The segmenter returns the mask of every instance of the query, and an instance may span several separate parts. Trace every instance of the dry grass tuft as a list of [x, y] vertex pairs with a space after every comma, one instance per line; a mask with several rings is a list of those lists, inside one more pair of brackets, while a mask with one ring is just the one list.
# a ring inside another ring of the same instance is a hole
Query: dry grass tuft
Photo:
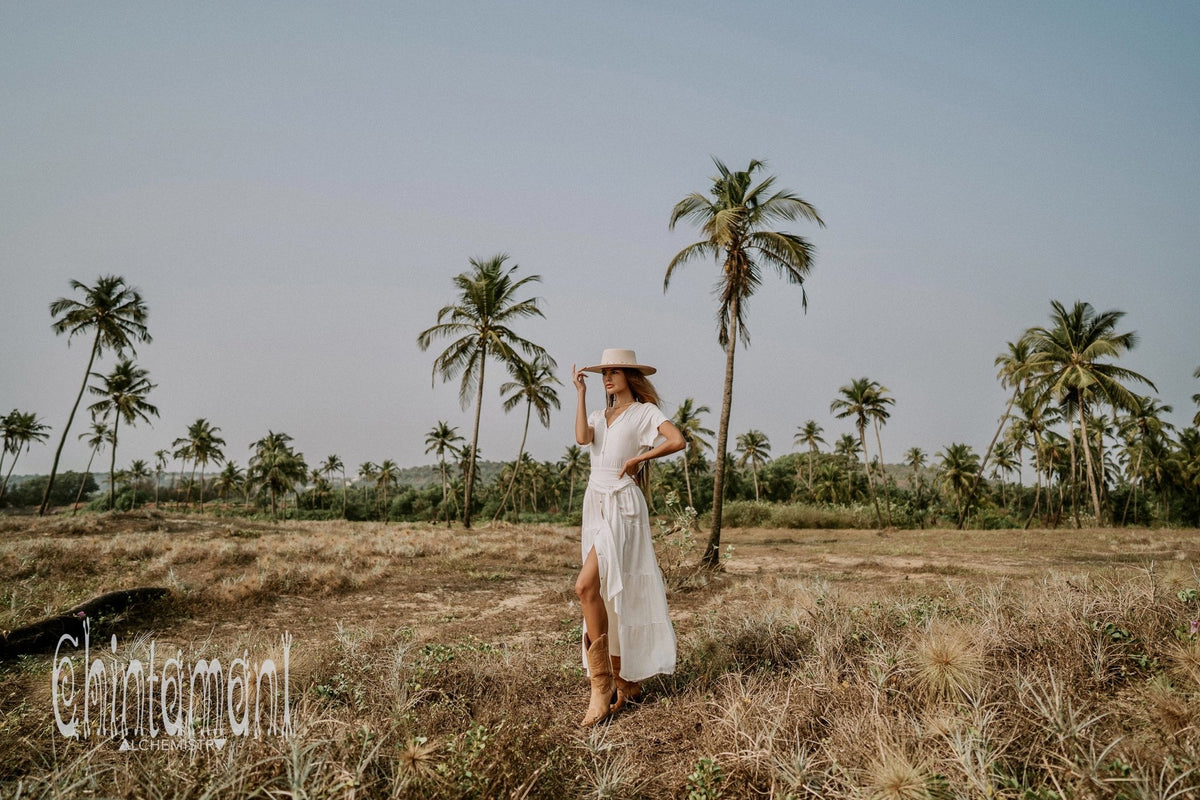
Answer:
[[977, 697], [985, 677], [985, 661], [978, 644], [971, 631], [957, 623], [935, 623], [919, 635], [913, 645], [907, 663], [917, 690], [934, 701], [970, 701]]

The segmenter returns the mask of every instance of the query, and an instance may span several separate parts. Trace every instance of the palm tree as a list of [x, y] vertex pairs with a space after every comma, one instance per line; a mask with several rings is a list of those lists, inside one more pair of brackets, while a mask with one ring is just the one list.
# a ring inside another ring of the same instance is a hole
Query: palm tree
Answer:
[[963, 501], [974, 481], [979, 468], [979, 458], [968, 445], [961, 443], [951, 443], [940, 455], [939, 476], [946, 487], [955, 498], [959, 519], [965, 515]]
[[[993, 478], [999, 481], [1001, 505], [1007, 508], [1005, 478], [1017, 470], [1019, 466], [1015, 453], [1011, 445], [1005, 441], [1001, 441], [995, 447], [993, 453], [993, 466], [991, 474]], [[984, 468], [981, 461], [980, 469]]]
[[759, 262], [773, 268], [784, 279], [801, 287], [802, 308], [807, 309], [807, 298], [802, 284], [812, 268], [814, 249], [806, 239], [793, 233], [770, 230], [769, 226], [779, 222], [803, 219], [825, 225], [814, 207], [788, 190], [774, 190], [775, 176], [770, 176], [755, 184], [755, 173], [766, 166], [761, 160], [751, 160], [745, 171], [731, 172], [720, 160], [713, 158], [718, 171], [707, 194], [694, 192], [676, 203], [668, 225], [672, 231], [681, 219], [697, 224], [704, 238], [682, 249], [668, 264], [664, 278], [664, 293], [676, 268], [696, 258], [712, 258], [720, 265], [718, 325], [718, 341], [726, 356], [723, 398], [717, 437], [711, 534], [704, 555], [704, 564], [718, 566], [728, 430], [732, 398], [735, 354], [738, 341], [749, 344], [746, 316], [748, 300], [761, 284], [762, 277]]
[[296, 453], [290, 445], [292, 438], [289, 434], [269, 431], [267, 435], [250, 446], [254, 453], [250, 460], [247, 476], [247, 483], [256, 489], [266, 488], [270, 495], [271, 512], [273, 517], [277, 515], [277, 495], [292, 491], [297, 484], [304, 481], [308, 470], [302, 454]]
[[158, 507], [159, 503], [159, 491], [161, 483], [161, 478], [171, 456], [171, 452], [165, 449], [161, 449], [154, 452], [155, 460], [155, 506]]
[[688, 506], [694, 508], [695, 506], [690, 478], [689, 460], [702, 458], [704, 450], [712, 451], [712, 446], [704, 437], [712, 436], [714, 432], [702, 426], [700, 422], [700, 415], [710, 413], [709, 406], [695, 406], [693, 398], [688, 397], [680, 404], [672, 420], [683, 436], [687, 446], [683, 458], [685, 484], [688, 496]]
[[372, 462], [367, 461], [359, 465], [357, 474], [359, 479], [363, 481], [364, 485], [364, 501], [368, 508], [371, 504], [371, 490], [378, 472], [378, 466]]
[[454, 283], [460, 292], [458, 303], [444, 306], [437, 314], [437, 324], [418, 335], [418, 345], [423, 352], [437, 339], [452, 339], [451, 344], [434, 360], [433, 377], [449, 381], [461, 375], [459, 400], [465, 410], [475, 394], [475, 418], [464, 493], [464, 526], [470, 529], [472, 497], [486, 365], [489, 356], [509, 365], [518, 359], [518, 349], [529, 358], [548, 355], [543, 348], [517, 335], [509, 325], [523, 318], [544, 316], [535, 297], [518, 300], [514, 296], [531, 283], [540, 282], [540, 276], [532, 275], [516, 280], [515, 274], [519, 267], [505, 268], [506, 254], [499, 254], [486, 261], [470, 259], [472, 270], [455, 276]]
[[[1022, 392], [1027, 390], [1032, 373], [1033, 346], [1028, 331], [1015, 342], [1007, 342], [1007, 351], [995, 357], [994, 366], [1000, 367], [997, 377], [1003, 388], [1011, 388], [1012, 392], [1004, 413], [983, 457], [973, 485], [970, 489], [964, 508], [969, 508], [974, 498], [979, 482], [1001, 434], [1010, 418], [1012, 410]], [[963, 526], [964, 518], [959, 518], [956, 525], [960, 530]]]
[[222, 502], [227, 502], [228, 494], [233, 491], [243, 491], [245, 484], [245, 473], [235, 462], [227, 460], [224, 467], [215, 479], [214, 488]]
[[1129, 507], [1130, 501], [1134, 499], [1141, 484], [1141, 470], [1143, 457], [1146, 450], [1166, 438], [1174, 426], [1162, 419], [1163, 415], [1172, 413], [1173, 407], [1148, 397], [1138, 397], [1136, 408], [1120, 420], [1120, 430], [1126, 441], [1136, 454], [1128, 475], [1131, 490], [1128, 496], [1123, 510], [1121, 522], [1124, 526]]
[[852, 381], [838, 389], [842, 396], [831, 402], [830, 410], [838, 419], [853, 418], [861, 446], [868, 487], [875, 510], [877, 524], [882, 527], [883, 521], [871, 476], [871, 472], [865, 440], [867, 421], [878, 404], [877, 393], [884, 388], [877, 383], [864, 377]]
[[225, 460], [221, 447], [225, 445], [224, 439], [216, 435], [222, 430], [203, 418], [199, 418], [188, 427], [186, 438], [175, 439], [174, 446], [180, 445], [192, 462], [192, 476], [188, 491], [188, 498], [190, 503], [191, 483], [194, 483], [195, 471], [198, 465], [201, 471], [200, 494], [200, 507], [203, 512], [204, 501], [205, 469], [210, 460], [218, 464]]
[[569, 491], [567, 514], [571, 512], [573, 505], [573, 495], [576, 481], [587, 465], [588, 456], [578, 445], [574, 444], [567, 447], [563, 460], [559, 462], [560, 474], [568, 481]]
[[4, 495], [10, 478], [22, 450], [28, 452], [33, 442], [44, 442], [48, 438], [50, 428], [38, 420], [35, 412], [21, 412], [16, 409], [0, 419], [0, 433], [2, 437], [0, 444], [0, 469], [2, 469], [4, 454], [13, 453], [13, 459], [0, 487], [0, 500]]
[[83, 301], [61, 297], [50, 304], [50, 314], [55, 318], [51, 327], [57, 335], [68, 333], [68, 342], [78, 334], [92, 333], [93, 339], [84, 379], [62, 432], [38, 515], [46, 514], [62, 451], [76, 412], [81, 401], [96, 358], [109, 348], [119, 355], [127, 351], [136, 355], [133, 342], [150, 343], [152, 339], [146, 326], [148, 311], [138, 290], [127, 286], [123, 277], [107, 275], [99, 277], [95, 286], [90, 287], [76, 280], [71, 281], [71, 288], [85, 292]]
[[383, 516], [385, 523], [389, 520], [388, 489], [396, 487], [398, 483], [399, 467], [393, 460], [389, 459], [383, 461], [379, 466], [375, 477], [376, 485], [382, 493], [382, 502]]
[[344, 463], [337, 454], [328, 456], [318, 470], [327, 477], [336, 472], [340, 472], [342, 477], [342, 518], [344, 519], [346, 515], [346, 498], [347, 492]]
[[853, 501], [853, 489], [852, 482], [853, 474], [850, 466], [856, 463], [860, 452], [862, 452], [860, 441], [851, 434], [842, 434], [834, 445], [834, 454], [844, 458], [846, 462], [845, 472], [847, 487], [847, 504]]
[[867, 408], [867, 415], [872, 420], [877, 442], [878, 462], [879, 473], [882, 480], [885, 496], [888, 528], [893, 526], [890, 493], [888, 489], [888, 480], [882, 448], [880, 428], [891, 417], [887, 407], [895, 404], [895, 400], [888, 393], [888, 388], [876, 383]]
[[921, 448], [914, 446], [905, 452], [903, 459], [903, 463], [907, 465], [913, 470], [912, 479], [912, 485], [915, 492], [915, 499], [918, 507], [922, 507], [922, 500], [923, 494], [922, 490], [923, 484], [920, 473], [927, 463], [927, 454]]
[[756, 501], [760, 499], [759, 483], [757, 478], [758, 470], [761, 466], [767, 463], [770, 446], [767, 436], [761, 431], [753, 429], [736, 437], [736, 447], [741, 456], [738, 462], [739, 466], [751, 465]]
[[424, 453], [434, 453], [438, 459], [442, 490], [442, 505], [445, 523], [450, 526], [449, 506], [447, 501], [448, 485], [448, 480], [446, 468], [447, 455], [456, 456], [461, 452], [458, 443], [464, 441], [463, 437], [457, 433], [457, 427], [451, 427], [447, 421], [439, 421], [425, 437], [426, 448]]
[[808, 469], [808, 478], [807, 482], [810, 494], [812, 490], [813, 478], [813, 461], [814, 455], [820, 453], [819, 444], [827, 444], [822, 437], [823, 429], [815, 420], [809, 419], [803, 425], [798, 427], [793, 439], [793, 445], [805, 445], [809, 448], [807, 461]]
[[561, 384], [552, 371], [556, 364], [548, 355], [540, 355], [528, 360], [518, 359], [508, 364], [513, 380], [502, 385], [500, 392], [504, 396], [503, 408], [507, 413], [524, 401], [526, 405], [526, 414], [521, 442], [510, 480], [492, 521], [499, 518], [516, 481], [522, 458], [532, 411], [536, 410], [539, 422], [548, 429], [550, 422], [550, 409], [560, 409], [560, 401], [553, 384]]
[[111, 414], [113, 419], [112, 438], [112, 450], [110, 464], [110, 487], [109, 510], [115, 510], [115, 464], [119, 435], [119, 424], [123, 420], [130, 425], [135, 425], [139, 420], [148, 422], [151, 416], [159, 416], [157, 408], [146, 401], [146, 397], [157, 386], [149, 382], [147, 370], [137, 367], [129, 358], [120, 360], [109, 375], [93, 374], [102, 384], [88, 387], [91, 393], [102, 398], [89, 407], [94, 417], [106, 419]]
[[146, 479], [151, 475], [151, 471], [144, 460], [138, 459], [133, 461], [126, 473], [126, 477], [130, 482], [132, 489], [131, 509], [136, 507], [136, 495], [138, 484]]
[[88, 433], [80, 434], [78, 438], [86, 441], [90, 449], [89, 461], [83, 475], [72, 510], [72, 517], [77, 513], [80, 501], [89, 476], [91, 472], [91, 467], [95, 456], [103, 445], [112, 443], [112, 431], [104, 420], [98, 420], [93, 414], [92, 418], [91, 429]]
[[[1078, 418], [1082, 442], [1090, 441], [1087, 426], [1090, 405], [1102, 400], [1116, 409], [1131, 411], [1137, 407], [1137, 396], [1122, 383], [1135, 380], [1158, 390], [1150, 380], [1131, 370], [1106, 362], [1135, 347], [1137, 341], [1136, 332], [1116, 333], [1115, 328], [1125, 313], [1114, 310], [1097, 313], [1089, 303], [1077, 301], [1069, 312], [1059, 301], [1052, 301], [1051, 326], [1030, 329], [1032, 353], [1031, 366], [1035, 373], [1036, 390], [1041, 396], [1053, 398]], [[1102, 522], [1102, 510], [1095, 467], [1090, 446], [1084, 446], [1087, 479], [1097, 523]]]

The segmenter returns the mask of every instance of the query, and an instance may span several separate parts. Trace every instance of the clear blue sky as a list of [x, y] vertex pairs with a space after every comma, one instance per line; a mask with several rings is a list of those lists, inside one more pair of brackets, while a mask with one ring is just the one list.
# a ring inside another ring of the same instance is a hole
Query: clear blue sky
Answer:
[[[816, 418], [831, 441], [851, 428], [828, 413], [839, 386], [863, 375], [889, 386], [897, 402], [883, 440], [889, 462], [914, 445], [933, 454], [954, 440], [985, 448], [1006, 400], [991, 363], [1008, 341], [1047, 319], [1051, 299], [1122, 309], [1141, 342], [1123, 363], [1151, 377], [1179, 425], [1191, 417], [1200, 355], [1200, 6], [1192, 2], [432, 3], [289, 3], [3, 3], [0, 12], [0, 410], [36, 411], [54, 430], [51, 442], [24, 455], [18, 472], [46, 471], [86, 362], [87, 343], [53, 336], [47, 305], [76, 280], [123, 274], [147, 299], [154, 343], [138, 349], [138, 362], [150, 371], [162, 419], [122, 435], [119, 466], [168, 446], [199, 416], [222, 428], [228, 456], [245, 466], [251, 442], [271, 429], [291, 434], [312, 465], [336, 452], [353, 472], [363, 460], [425, 464], [423, 436], [441, 418], [470, 434], [454, 385], [431, 384], [432, 353], [420, 353], [414, 340], [453, 296], [451, 280], [471, 259], [507, 251], [525, 274], [538, 273], [546, 317], [520, 330], [552, 351], [564, 378], [572, 362], [593, 362], [605, 346], [632, 347], [657, 366], [668, 413], [686, 396], [719, 409], [723, 358], [715, 337], [714, 264], [689, 264], [662, 293], [664, 266], [697, 232], [666, 227], [674, 202], [709, 185], [713, 155], [740, 169], [753, 157], [819, 209], [828, 226], [795, 225], [819, 249], [803, 316], [799, 291], [770, 274], [749, 308], [751, 347], [739, 353], [731, 432], [763, 429], [776, 456], [790, 451], [797, 425]], [[481, 444], [484, 458], [512, 459], [523, 416], [501, 412], [496, 368], [489, 378]], [[534, 457], [555, 460], [572, 441], [572, 391], [563, 386], [564, 410], [529, 436]], [[85, 413], [76, 422], [61, 468], [83, 468]]]

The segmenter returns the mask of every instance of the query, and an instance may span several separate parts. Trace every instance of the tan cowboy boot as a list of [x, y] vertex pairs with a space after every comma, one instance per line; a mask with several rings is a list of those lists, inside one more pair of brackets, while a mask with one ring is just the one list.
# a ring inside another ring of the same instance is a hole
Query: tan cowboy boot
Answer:
[[592, 641], [587, 651], [591, 690], [589, 708], [580, 726], [590, 727], [609, 715], [615, 686], [611, 661], [608, 649], [608, 639], [606, 634]]
[[640, 699], [642, 693], [642, 689], [640, 683], [625, 680], [618, 675], [614, 676], [617, 694], [617, 699], [610, 709], [610, 713], [614, 714], [621, 710], [626, 704], [637, 703]]

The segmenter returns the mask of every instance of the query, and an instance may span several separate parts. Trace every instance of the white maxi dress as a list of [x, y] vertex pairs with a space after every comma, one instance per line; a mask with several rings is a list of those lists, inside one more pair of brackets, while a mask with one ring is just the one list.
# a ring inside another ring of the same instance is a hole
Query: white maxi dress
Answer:
[[[669, 419], [653, 404], [635, 403], [618, 415], [609, 428], [603, 410], [594, 411], [587, 419], [594, 433], [589, 450], [591, 469], [582, 512], [581, 561], [594, 546], [597, 555], [601, 593], [606, 606], [609, 624], [608, 633], [610, 654], [621, 657], [620, 677], [630, 681], [640, 681], [658, 674], [674, 673], [676, 658], [676, 637], [668, 615], [664, 584], [653, 547], [648, 510], [642, 491], [630, 476], [617, 477], [626, 460], [664, 441], [657, 428]], [[586, 649], [583, 661], [587, 667]]]

